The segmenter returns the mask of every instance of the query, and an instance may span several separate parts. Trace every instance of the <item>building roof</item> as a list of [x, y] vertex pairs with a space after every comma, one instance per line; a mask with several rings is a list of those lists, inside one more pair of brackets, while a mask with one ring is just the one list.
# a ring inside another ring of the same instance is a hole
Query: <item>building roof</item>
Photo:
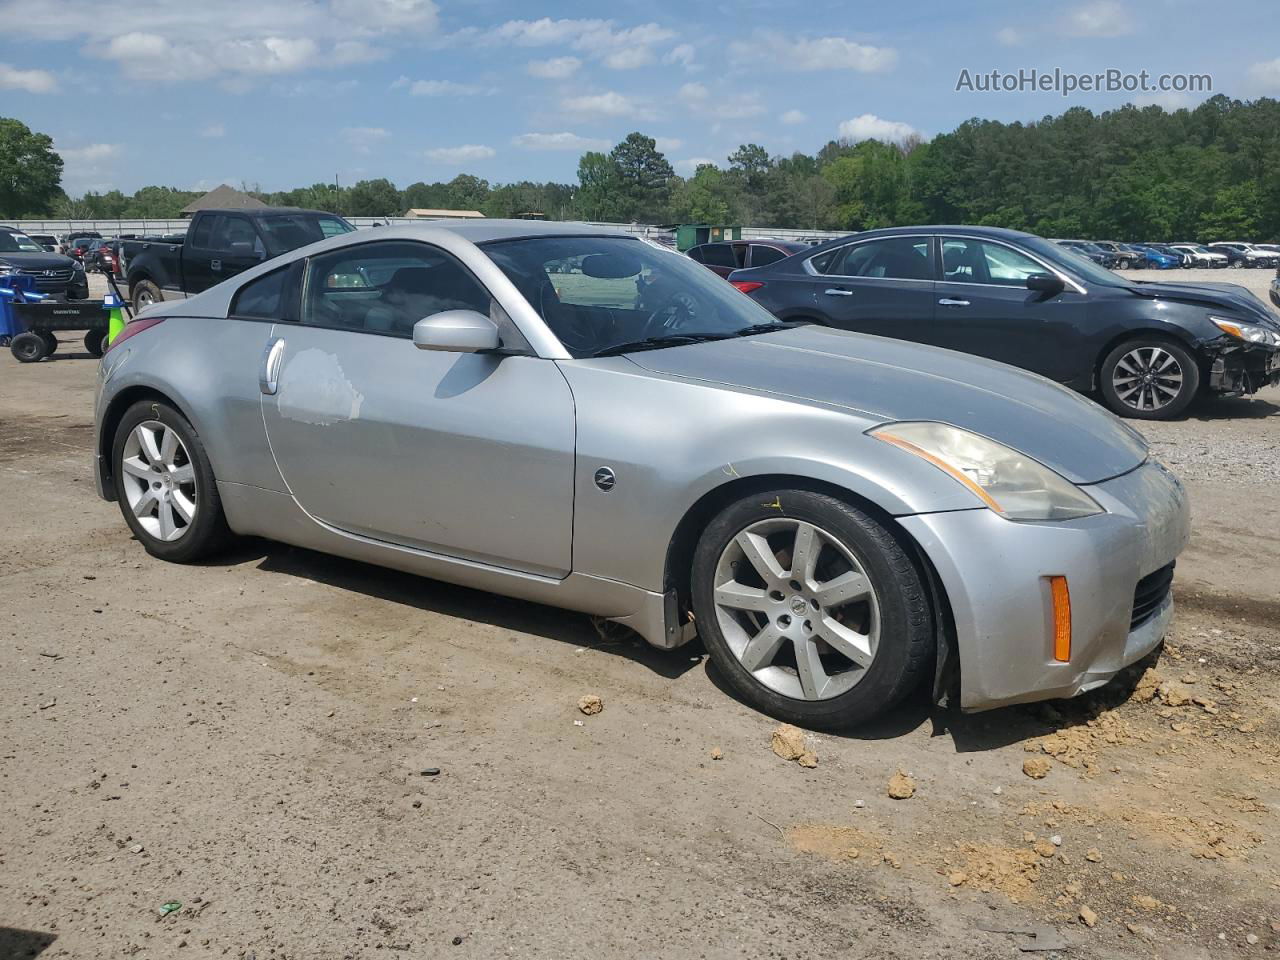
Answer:
[[265, 208], [267, 204], [243, 192], [236, 190], [228, 185], [222, 184], [183, 208], [181, 212], [184, 216], [206, 209], [258, 209]]
[[484, 218], [484, 214], [475, 210], [460, 210], [442, 209], [414, 208], [408, 210], [404, 216], [412, 218], [437, 219], [479, 219]]

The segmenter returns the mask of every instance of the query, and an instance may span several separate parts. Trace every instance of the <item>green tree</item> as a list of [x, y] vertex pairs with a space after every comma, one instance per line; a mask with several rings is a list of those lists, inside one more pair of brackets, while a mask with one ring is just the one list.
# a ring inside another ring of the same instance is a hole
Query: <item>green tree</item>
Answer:
[[62, 195], [60, 184], [64, 160], [53, 150], [53, 141], [48, 135], [34, 132], [19, 120], [0, 117], [0, 217], [18, 218], [28, 214], [47, 214]]
[[578, 171], [579, 189], [574, 200], [578, 216], [586, 220], [605, 221], [621, 217], [621, 176], [617, 163], [607, 154], [588, 150], [579, 160]]
[[359, 181], [347, 191], [344, 204], [346, 213], [351, 216], [388, 217], [398, 216], [403, 212], [400, 193], [390, 181], [383, 178]]
[[634, 131], [614, 147], [609, 156], [616, 172], [622, 219], [657, 223], [667, 217], [671, 184], [675, 173], [664, 155], [657, 149], [655, 139]]
[[446, 196], [448, 209], [455, 209], [478, 210], [483, 206], [490, 193], [490, 186], [487, 180], [468, 174], [460, 174], [448, 183]]

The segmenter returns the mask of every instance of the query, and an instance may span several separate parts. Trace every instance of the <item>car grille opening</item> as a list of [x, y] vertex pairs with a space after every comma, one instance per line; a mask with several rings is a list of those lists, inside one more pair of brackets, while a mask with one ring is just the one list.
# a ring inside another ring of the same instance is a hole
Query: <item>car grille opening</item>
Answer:
[[1136, 586], [1131, 617], [1131, 631], [1140, 627], [1149, 621], [1157, 612], [1170, 594], [1173, 580], [1175, 563], [1171, 563], [1142, 578]]
[[20, 275], [30, 276], [34, 278], [37, 289], [59, 288], [69, 283], [73, 275], [73, 270], [69, 268], [49, 270], [31, 268], [23, 269], [19, 268], [16, 272]]

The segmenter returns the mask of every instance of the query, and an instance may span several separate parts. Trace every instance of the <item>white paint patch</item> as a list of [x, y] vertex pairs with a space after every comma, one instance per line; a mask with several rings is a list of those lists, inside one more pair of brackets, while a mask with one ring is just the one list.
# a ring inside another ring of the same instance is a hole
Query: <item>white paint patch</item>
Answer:
[[286, 419], [313, 425], [326, 426], [339, 422], [358, 419], [364, 398], [347, 378], [336, 356], [316, 348], [310, 348], [300, 352], [290, 360], [286, 359], [281, 375], [278, 407], [280, 415]]

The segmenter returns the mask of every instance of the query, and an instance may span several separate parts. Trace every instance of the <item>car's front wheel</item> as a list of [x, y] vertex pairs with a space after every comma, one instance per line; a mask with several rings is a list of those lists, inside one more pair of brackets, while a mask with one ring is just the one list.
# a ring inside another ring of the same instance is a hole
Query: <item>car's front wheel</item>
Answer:
[[184, 416], [163, 402], [146, 400], [137, 402], [126, 411], [117, 428], [112, 449], [112, 463], [120, 507], [127, 524], [148, 552], [159, 558], [183, 564], [209, 556], [224, 544], [228, 533], [212, 468], [201, 440]]
[[773, 489], [747, 496], [725, 508], [704, 530], [695, 552], [692, 581], [693, 603], [698, 629], [719, 671], [746, 702], [772, 716], [811, 728], [838, 728], [858, 724], [886, 711], [924, 678], [933, 648], [933, 610], [918, 570], [894, 535], [877, 519], [835, 497], [805, 490]]
[[155, 303], [163, 301], [163, 296], [160, 290], [152, 281], [143, 279], [136, 282], [131, 289], [131, 296], [133, 308], [135, 313], [139, 312]]
[[1103, 399], [1112, 410], [1122, 416], [1140, 419], [1163, 420], [1174, 418], [1183, 412], [1195, 397], [1200, 385], [1200, 368], [1194, 357], [1184, 348], [1170, 341], [1158, 338], [1135, 338], [1119, 345], [1104, 358], [1100, 373], [1100, 386]]

